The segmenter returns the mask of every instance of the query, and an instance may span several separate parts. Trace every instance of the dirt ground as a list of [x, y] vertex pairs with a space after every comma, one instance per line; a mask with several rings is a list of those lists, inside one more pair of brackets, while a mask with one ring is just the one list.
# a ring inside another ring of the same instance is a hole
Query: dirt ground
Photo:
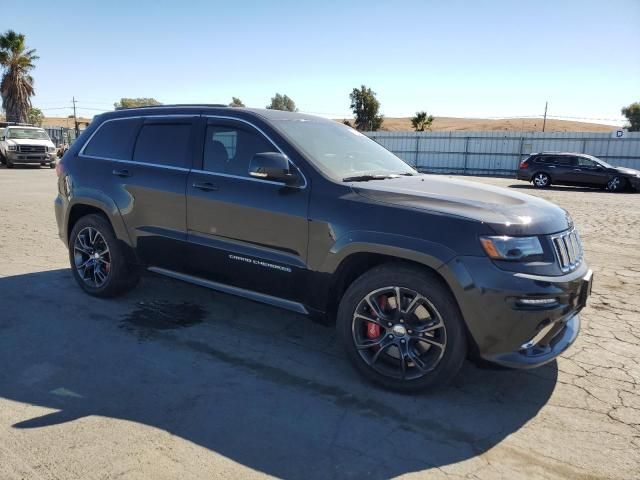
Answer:
[[336, 344], [333, 329], [312, 323], [302, 316], [163, 278], [147, 277], [132, 293], [115, 300], [98, 300], [81, 293], [71, 277], [66, 252], [57, 236], [52, 204], [56, 189], [54, 171], [47, 169], [0, 169], [0, 479], [152, 479], [253, 478], [271, 476], [296, 479], [367, 478], [572, 479], [638, 479], [640, 467], [640, 194], [616, 194], [568, 188], [534, 191], [516, 180], [479, 178], [473, 180], [514, 188], [552, 200], [570, 211], [584, 241], [587, 258], [595, 272], [594, 293], [582, 315], [583, 327], [576, 344], [555, 362], [531, 371], [480, 369], [468, 362], [451, 386], [413, 397], [383, 391], [364, 382], [349, 366]]

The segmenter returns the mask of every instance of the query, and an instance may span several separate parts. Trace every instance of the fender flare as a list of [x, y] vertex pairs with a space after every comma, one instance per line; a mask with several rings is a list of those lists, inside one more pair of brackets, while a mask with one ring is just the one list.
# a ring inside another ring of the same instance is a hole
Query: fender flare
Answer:
[[73, 189], [72, 194], [69, 199], [69, 206], [66, 212], [65, 223], [67, 238], [69, 234], [69, 218], [74, 206], [81, 205], [85, 205], [93, 207], [103, 212], [111, 224], [117, 239], [125, 243], [129, 246], [133, 246], [132, 245], [127, 229], [119, 209], [113, 200], [103, 192], [98, 190], [81, 188], [83, 189]]

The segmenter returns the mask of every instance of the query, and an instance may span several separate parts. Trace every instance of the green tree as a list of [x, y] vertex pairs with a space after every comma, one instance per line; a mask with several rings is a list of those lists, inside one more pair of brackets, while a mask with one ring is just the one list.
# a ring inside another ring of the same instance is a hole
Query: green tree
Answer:
[[296, 107], [295, 103], [291, 98], [286, 95], [282, 95], [277, 92], [274, 97], [271, 98], [271, 103], [265, 107], [268, 109], [278, 110], [294, 112], [298, 110]]
[[154, 98], [121, 98], [119, 102], [113, 103], [116, 110], [128, 108], [142, 107], [147, 106], [162, 105], [162, 103], [158, 101]]
[[640, 131], [640, 102], [635, 102], [630, 105], [622, 108], [621, 112], [627, 119], [629, 123], [625, 128], [628, 128], [629, 131], [634, 132]]
[[236, 97], [232, 97], [232, 100], [229, 104], [230, 107], [245, 107], [245, 105], [240, 99]]
[[35, 55], [35, 49], [27, 49], [24, 34], [18, 34], [12, 30], [8, 30], [5, 34], [0, 36], [0, 65], [5, 70], [0, 85], [0, 91], [2, 99], [2, 106], [6, 113], [6, 120], [10, 122], [27, 123], [31, 102], [30, 97], [35, 95], [34, 81], [29, 72], [35, 67], [34, 63], [39, 57]]
[[355, 129], [362, 131], [375, 131], [381, 128], [383, 121], [383, 116], [379, 114], [380, 102], [377, 100], [375, 92], [363, 85], [359, 89], [355, 87], [350, 95], [351, 103], [351, 108], [355, 117]]
[[34, 107], [31, 107], [28, 113], [28, 123], [30, 123], [37, 126], [42, 126], [42, 121], [43, 123], [44, 116], [43, 112], [39, 109]]
[[411, 118], [411, 123], [415, 131], [420, 131], [431, 130], [431, 126], [434, 119], [434, 117], [426, 114], [428, 113], [424, 111], [419, 111], [421, 112], [417, 112], [415, 116]]

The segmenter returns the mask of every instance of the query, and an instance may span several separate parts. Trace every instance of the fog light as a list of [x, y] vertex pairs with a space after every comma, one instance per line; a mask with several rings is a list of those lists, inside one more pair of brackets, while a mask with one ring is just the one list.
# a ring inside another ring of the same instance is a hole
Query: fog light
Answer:
[[529, 306], [543, 306], [552, 304], [557, 303], [557, 299], [555, 298], [542, 299], [520, 298], [522, 299], [518, 299], [518, 303]]

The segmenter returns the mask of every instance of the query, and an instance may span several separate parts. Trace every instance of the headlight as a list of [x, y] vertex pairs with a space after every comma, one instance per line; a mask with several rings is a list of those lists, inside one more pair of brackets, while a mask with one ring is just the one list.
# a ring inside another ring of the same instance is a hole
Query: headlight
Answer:
[[490, 258], [498, 260], [523, 260], [529, 257], [535, 256], [543, 254], [543, 250], [538, 237], [520, 237], [498, 236], [484, 236], [479, 238], [484, 250]]
[[8, 148], [9, 151], [15, 151], [17, 150], [17, 146], [14, 144], [9, 144], [7, 148]]
[[55, 152], [56, 150], [56, 148], [54, 147], [47, 147], [47, 151], [50, 153]]

